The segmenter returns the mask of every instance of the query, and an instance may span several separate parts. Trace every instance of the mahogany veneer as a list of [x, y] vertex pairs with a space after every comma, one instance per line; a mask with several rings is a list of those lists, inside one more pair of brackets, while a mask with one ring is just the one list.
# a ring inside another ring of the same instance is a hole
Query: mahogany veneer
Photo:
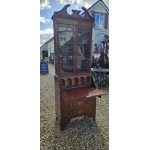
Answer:
[[105, 94], [104, 92], [96, 88], [94, 81], [91, 74], [91, 55], [92, 33], [92, 28], [94, 20], [89, 14], [87, 10], [83, 6], [82, 8], [84, 11], [84, 16], [79, 15], [80, 11], [72, 10], [73, 14], [68, 16], [67, 9], [70, 5], [66, 5], [61, 11], [55, 12], [52, 18], [54, 22], [54, 38], [55, 60], [55, 71], [56, 75], [54, 76], [55, 86], [55, 101], [56, 115], [56, 119], [60, 124], [60, 129], [63, 130], [68, 123], [69, 123], [71, 119], [79, 116], [86, 115], [93, 118], [95, 122], [96, 106], [96, 96], [101, 96]]
[[87, 87], [89, 88], [76, 89], [69, 91], [63, 92], [62, 95], [62, 99], [63, 97], [64, 101], [75, 100], [83, 98], [93, 97], [101, 95], [105, 95], [106, 94], [102, 91], [98, 89], [94, 88], [93, 88]]

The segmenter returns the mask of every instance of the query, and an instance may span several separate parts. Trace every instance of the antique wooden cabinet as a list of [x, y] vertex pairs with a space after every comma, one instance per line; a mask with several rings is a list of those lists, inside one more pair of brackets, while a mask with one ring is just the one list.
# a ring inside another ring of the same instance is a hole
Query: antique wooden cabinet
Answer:
[[96, 107], [96, 96], [100, 96], [106, 94], [100, 90], [95, 87], [93, 79], [91, 75], [91, 54], [92, 32], [92, 28], [94, 20], [89, 14], [87, 10], [83, 7], [84, 12], [80, 16], [80, 11], [76, 10], [72, 10], [72, 15], [67, 13], [67, 8], [71, 5], [66, 5], [61, 11], [55, 12], [52, 17], [54, 25], [54, 37], [55, 59], [55, 74], [54, 78], [55, 82], [55, 97], [56, 115], [56, 119], [60, 124], [61, 131], [64, 129], [65, 125], [69, 123], [71, 119], [79, 116], [86, 115], [93, 118], [95, 121]]

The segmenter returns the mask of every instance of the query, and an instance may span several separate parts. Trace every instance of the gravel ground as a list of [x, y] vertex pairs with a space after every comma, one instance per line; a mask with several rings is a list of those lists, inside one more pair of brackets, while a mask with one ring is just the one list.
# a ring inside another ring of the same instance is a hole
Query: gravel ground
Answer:
[[70, 123], [66, 127], [63, 131], [60, 131], [58, 125], [55, 121], [55, 107], [54, 86], [54, 79], [53, 81], [54, 73], [54, 65], [50, 64], [49, 65], [49, 74], [40, 76], [40, 102], [41, 100], [40, 109], [40, 149], [43, 150], [108, 150], [109, 148], [109, 92], [108, 88], [103, 90], [106, 92], [106, 95], [101, 98], [97, 98], [96, 103], [96, 124], [91, 118], [85, 117], [80, 117], [72, 119]]

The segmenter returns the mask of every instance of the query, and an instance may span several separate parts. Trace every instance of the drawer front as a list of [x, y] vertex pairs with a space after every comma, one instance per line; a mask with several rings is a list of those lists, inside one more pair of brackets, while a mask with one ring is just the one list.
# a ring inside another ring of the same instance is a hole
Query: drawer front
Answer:
[[71, 101], [73, 102], [68, 102], [62, 103], [63, 108], [66, 109], [71, 109], [77, 107], [84, 106], [86, 104], [85, 101]]
[[84, 98], [86, 99], [82, 99], [71, 101], [66, 101], [61, 103], [62, 109], [69, 109], [78, 108], [82, 108], [83, 106], [83, 108], [87, 106], [90, 107], [95, 105], [96, 103], [96, 99], [90, 98]]
[[74, 118], [80, 116], [85, 115], [86, 111], [85, 109], [79, 109], [76, 108], [72, 109], [68, 109], [63, 111], [62, 109], [62, 117], [67, 118], [65, 117], [70, 118]]
[[95, 115], [96, 110], [93, 108], [90, 108], [86, 109], [69, 109], [65, 111], [62, 110], [61, 118], [64, 119], [70, 118], [68, 119], [74, 118], [85, 115], [92, 116], [93, 116], [94, 113]]
[[61, 114], [63, 118], [73, 118], [84, 115], [90, 115], [91, 117], [91, 114], [95, 114], [96, 110], [96, 105], [93, 103], [92, 105], [90, 104], [87, 105], [86, 103], [83, 107], [82, 104], [80, 107], [78, 104], [78, 107], [71, 108], [70, 110], [70, 108], [66, 109], [68, 108], [63, 109], [62, 107], [61, 112]]

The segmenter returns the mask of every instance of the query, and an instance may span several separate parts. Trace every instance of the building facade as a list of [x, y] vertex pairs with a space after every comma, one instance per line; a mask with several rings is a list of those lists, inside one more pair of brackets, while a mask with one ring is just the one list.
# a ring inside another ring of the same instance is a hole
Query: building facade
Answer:
[[88, 10], [90, 14], [94, 19], [95, 17], [95, 23], [93, 24], [92, 39], [92, 48], [94, 52], [94, 47], [95, 43], [103, 41], [105, 39], [104, 35], [108, 35], [109, 37], [109, 10], [105, 3], [101, 0], [97, 2], [91, 6]]
[[52, 57], [53, 60], [54, 54], [54, 38], [53, 37], [46, 42], [40, 47], [40, 60], [44, 60], [43, 59], [49, 62]]
[[101, 67], [105, 67], [108, 68], [109, 66], [109, 10], [107, 5], [101, 0], [99, 0], [88, 9], [89, 12], [92, 17], [95, 18], [95, 21], [93, 25], [92, 38], [92, 67], [96, 67], [94, 66], [98, 65]]
[[54, 63], [54, 37], [52, 37], [48, 42], [48, 54], [49, 62]]

